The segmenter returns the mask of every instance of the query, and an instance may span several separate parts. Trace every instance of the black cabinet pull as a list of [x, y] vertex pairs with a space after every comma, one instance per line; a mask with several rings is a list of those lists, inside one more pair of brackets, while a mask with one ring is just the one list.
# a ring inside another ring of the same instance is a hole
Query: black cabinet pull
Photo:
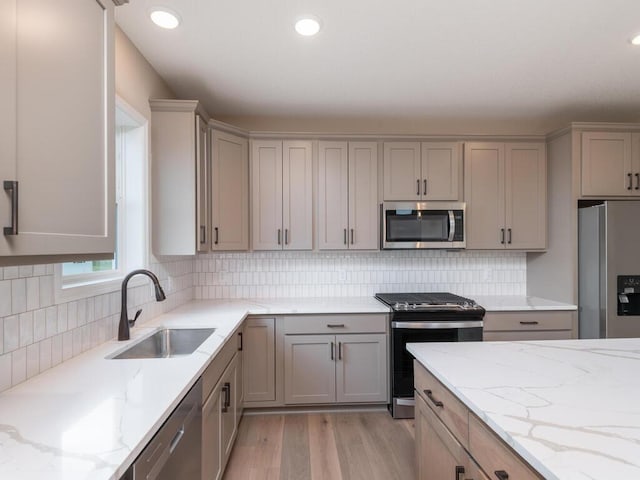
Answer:
[[635, 175], [636, 179], [636, 186], [635, 188], [636, 190], [640, 190], [640, 173], [636, 173]]
[[512, 229], [510, 228], [508, 228], [508, 244], [511, 244], [512, 242]]
[[420, 196], [420, 179], [418, 179], [416, 180], [417, 184], [417, 193], [416, 191], [417, 196]]
[[281, 229], [278, 229], [277, 232], [277, 241], [278, 245], [281, 245]]
[[206, 243], [206, 227], [203, 225], [201, 225], [200, 228], [200, 243], [202, 244]]
[[342, 342], [338, 342], [338, 360], [342, 360]]
[[461, 475], [463, 475], [465, 474], [465, 470], [464, 466], [456, 466], [455, 469], [455, 480], [462, 480]]
[[344, 328], [345, 326], [345, 324], [326, 324], [327, 328]]
[[3, 184], [4, 189], [6, 192], [10, 192], [11, 202], [11, 227], [4, 227], [4, 236], [18, 235], [18, 181], [9, 181], [5, 180]]
[[503, 228], [501, 228], [501, 238], [500, 242], [501, 244], [505, 244], [505, 229]]
[[429, 399], [435, 406], [443, 408], [444, 406], [443, 402], [440, 401], [436, 399], [433, 395], [432, 390], [428, 389], [424, 390], [425, 395], [429, 398]]
[[508, 480], [509, 478], [509, 476], [507, 472], [503, 470], [498, 470], [494, 472], [495, 476], [500, 480]]
[[354, 229], [350, 229], [350, 233], [351, 243], [353, 246], [354, 242]]
[[222, 390], [224, 394], [224, 398], [222, 407], [221, 412], [226, 413], [227, 412], [230, 405], [231, 390], [231, 386], [229, 382], [225, 382], [222, 388]]
[[241, 332], [238, 333], [239, 339], [239, 346], [238, 351], [243, 351], [243, 333]]
[[520, 321], [519, 323], [522, 325], [537, 325], [540, 323], [537, 321]]
[[334, 342], [330, 342], [330, 359], [333, 360], [334, 360], [334, 351], [335, 347]]
[[215, 227], [214, 229], [215, 235], [214, 244], [216, 244], [216, 246], [219, 242], [219, 231], [218, 227]]
[[343, 240], [345, 245], [347, 245], [347, 230], [346, 228], [344, 229]]
[[423, 195], [427, 196], [427, 179], [424, 179], [423, 182]]
[[632, 174], [630, 173], [628, 173], [628, 183], [627, 190], [632, 190]]

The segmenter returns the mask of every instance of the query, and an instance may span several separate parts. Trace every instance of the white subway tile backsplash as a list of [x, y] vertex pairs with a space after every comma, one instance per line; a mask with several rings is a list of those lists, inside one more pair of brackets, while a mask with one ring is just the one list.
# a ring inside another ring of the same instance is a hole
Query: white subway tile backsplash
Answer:
[[19, 343], [20, 347], [24, 347], [33, 343], [34, 339], [34, 317], [33, 312], [24, 312], [19, 317]]
[[11, 356], [12, 366], [12, 384], [17, 384], [22, 382], [26, 380], [27, 376], [27, 360], [26, 347], [14, 351]]
[[11, 314], [11, 280], [2, 280], [0, 283], [0, 318]]
[[9, 354], [0, 355], [0, 391], [11, 387], [12, 383], [12, 356], [9, 352]]
[[4, 319], [4, 352], [5, 354], [13, 351], [19, 347], [19, 316], [15, 315], [14, 316], [6, 317]]
[[195, 292], [196, 298], [234, 298], [249, 297], [266, 298], [300, 296], [304, 297], [370, 295], [383, 291], [449, 291], [463, 295], [526, 294], [526, 254], [519, 252], [494, 252], [398, 251], [379, 252], [264, 252], [242, 253], [215, 253], [200, 255], [195, 261], [200, 272], [193, 276], [196, 288]]
[[51, 338], [47, 338], [39, 343], [40, 347], [40, 351], [39, 355], [40, 359], [40, 372], [51, 368], [52, 364], [52, 342]]
[[38, 374], [40, 370], [40, 348], [39, 343], [34, 343], [26, 347], [26, 375], [28, 379]]

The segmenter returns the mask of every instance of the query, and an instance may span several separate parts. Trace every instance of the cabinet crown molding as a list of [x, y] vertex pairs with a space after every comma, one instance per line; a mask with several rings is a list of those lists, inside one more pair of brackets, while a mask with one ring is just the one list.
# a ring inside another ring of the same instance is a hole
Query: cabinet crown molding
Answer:
[[210, 117], [202, 105], [198, 100], [186, 100], [164, 99], [150, 99], [149, 102], [150, 108], [152, 112], [156, 111], [187, 112], [193, 112], [201, 116], [204, 121], [208, 123], [210, 118]]

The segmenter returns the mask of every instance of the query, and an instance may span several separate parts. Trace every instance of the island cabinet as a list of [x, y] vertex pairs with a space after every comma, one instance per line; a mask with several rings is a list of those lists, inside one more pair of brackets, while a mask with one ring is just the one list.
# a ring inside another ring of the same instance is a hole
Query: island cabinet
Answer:
[[311, 250], [313, 245], [312, 233], [312, 145], [310, 141], [251, 140], [251, 157], [251, 226], [252, 246], [254, 250]]
[[249, 246], [249, 168], [248, 145], [247, 139], [221, 131], [213, 130], [211, 136], [211, 186], [211, 249], [215, 251], [237, 251], [248, 250]]
[[152, 181], [153, 202], [152, 245], [155, 255], [193, 255], [197, 252], [209, 250], [210, 242], [209, 219], [209, 177], [210, 162], [207, 121], [208, 117], [199, 102], [190, 100], [149, 100], [152, 114], [151, 125]]
[[243, 390], [242, 367], [242, 329], [237, 329], [202, 375], [203, 384], [202, 405], [202, 480], [217, 480], [221, 478], [230, 455], [237, 432], [242, 413]]
[[387, 342], [387, 320], [386, 315], [353, 314], [344, 316], [285, 316], [284, 333], [284, 404], [363, 403], [388, 403]]
[[540, 250], [546, 248], [547, 228], [547, 163], [544, 143], [487, 143], [471, 142], [465, 144], [465, 153], [464, 166], [465, 170], [464, 185], [466, 208], [467, 249], [503, 249]]
[[640, 133], [620, 131], [610, 131], [608, 132], [582, 132], [581, 137], [581, 192], [583, 196], [597, 196], [601, 197], [616, 196], [640, 196]]
[[377, 142], [335, 142], [319, 141], [318, 208], [319, 235], [318, 249], [377, 249], [379, 242], [378, 174]]
[[520, 311], [518, 312], [487, 312], [484, 318], [483, 341], [507, 341], [530, 340], [556, 340], [576, 338], [575, 311]]
[[385, 142], [383, 158], [383, 197], [385, 201], [408, 201], [461, 200], [462, 167], [461, 144], [456, 142]]
[[3, 0], [0, 5], [0, 186], [0, 266], [9, 261], [16, 263], [36, 263], [37, 259], [20, 258], [36, 255], [93, 255], [106, 259], [114, 253], [115, 162], [114, 141], [114, 1], [61, 0], [53, 2], [46, 0]]
[[500, 480], [516, 479], [521, 480], [539, 480], [543, 478], [523, 460], [494, 433], [436, 378], [418, 362], [414, 360], [414, 382], [416, 394], [416, 441], [415, 445], [419, 480], [485, 480], [489, 479]]

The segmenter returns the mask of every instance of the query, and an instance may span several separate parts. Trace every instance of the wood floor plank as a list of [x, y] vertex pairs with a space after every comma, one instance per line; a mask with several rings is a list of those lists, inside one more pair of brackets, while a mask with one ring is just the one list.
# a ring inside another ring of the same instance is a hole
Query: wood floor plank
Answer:
[[232, 454], [224, 476], [224, 480], [388, 480], [416, 478], [414, 451], [414, 420], [393, 420], [387, 412], [362, 412], [332, 413], [324, 412], [311, 414], [255, 415], [243, 417]]
[[308, 416], [304, 414], [291, 414], [285, 416], [282, 446], [280, 480], [311, 480], [310, 466], [309, 445]]
[[309, 428], [309, 442], [310, 456], [311, 480], [342, 480], [342, 476], [335, 439], [334, 429], [333, 425], [334, 419], [332, 415], [325, 413], [310, 414], [308, 418]]

